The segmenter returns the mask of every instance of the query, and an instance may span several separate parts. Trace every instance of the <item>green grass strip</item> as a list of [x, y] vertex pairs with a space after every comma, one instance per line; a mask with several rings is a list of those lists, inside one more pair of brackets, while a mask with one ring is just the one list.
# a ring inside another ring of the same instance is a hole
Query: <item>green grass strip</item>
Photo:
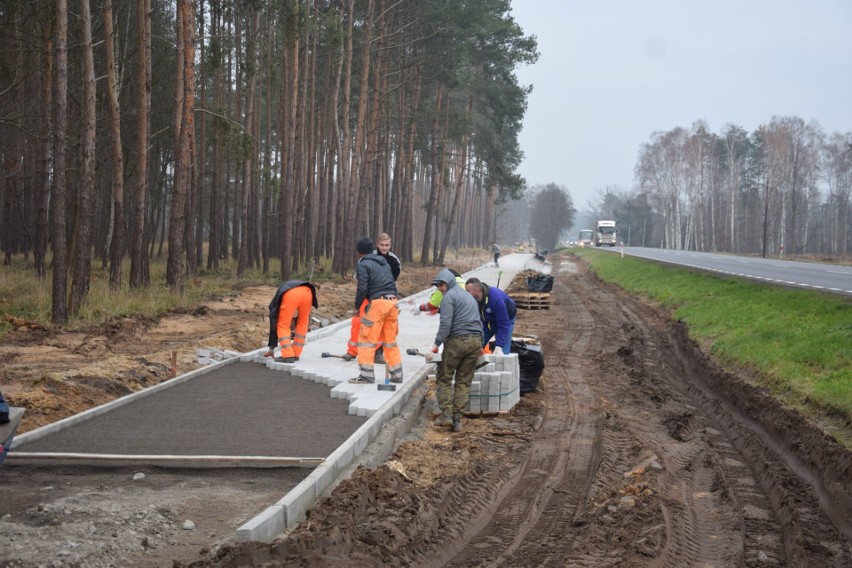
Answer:
[[654, 262], [591, 249], [573, 249], [602, 280], [613, 283], [632, 293], [646, 297], [669, 309], [674, 317], [687, 323], [690, 335], [702, 345], [708, 346], [715, 357], [723, 363], [755, 370], [762, 386], [781, 401], [816, 421], [848, 448], [852, 449], [852, 302], [845, 297], [811, 291], [765, 285], [748, 280], [659, 264]]

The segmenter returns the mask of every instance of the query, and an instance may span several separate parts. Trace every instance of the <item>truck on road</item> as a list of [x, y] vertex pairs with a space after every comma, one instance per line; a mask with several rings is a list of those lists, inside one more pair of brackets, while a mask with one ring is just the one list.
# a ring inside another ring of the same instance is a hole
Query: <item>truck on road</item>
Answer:
[[615, 221], [609, 220], [599, 220], [596, 224], [594, 239], [595, 239], [594, 244], [599, 247], [605, 245], [615, 247], [617, 242], [616, 229]]
[[582, 247], [591, 246], [593, 242], [594, 231], [589, 229], [579, 230], [578, 246]]

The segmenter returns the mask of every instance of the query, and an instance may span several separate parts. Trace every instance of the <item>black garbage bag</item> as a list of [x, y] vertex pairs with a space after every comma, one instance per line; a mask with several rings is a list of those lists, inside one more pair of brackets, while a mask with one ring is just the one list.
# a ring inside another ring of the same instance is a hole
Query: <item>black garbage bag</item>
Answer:
[[542, 274], [540, 274], [534, 277], [527, 277], [526, 279], [528, 291], [533, 292], [551, 292], [554, 280], [553, 276]]
[[541, 376], [544, 368], [544, 357], [541, 351], [532, 349], [525, 343], [519, 342], [512, 340], [511, 345], [512, 353], [518, 353], [520, 373], [520, 395], [536, 391]]

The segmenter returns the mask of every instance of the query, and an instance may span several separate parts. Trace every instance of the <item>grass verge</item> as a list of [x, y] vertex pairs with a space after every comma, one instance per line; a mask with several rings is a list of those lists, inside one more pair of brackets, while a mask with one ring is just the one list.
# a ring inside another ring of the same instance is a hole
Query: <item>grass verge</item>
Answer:
[[[87, 301], [77, 314], [70, 315], [65, 327], [69, 329], [82, 328], [123, 317], [157, 318], [175, 309], [189, 309], [210, 298], [230, 296], [244, 286], [260, 284], [276, 286], [280, 284], [280, 269], [274, 265], [266, 274], [258, 269], [250, 269], [240, 278], [236, 278], [236, 260], [220, 261], [220, 268], [215, 271], [200, 270], [197, 274], [187, 277], [183, 293], [172, 292], [166, 284], [166, 258], [150, 260], [150, 287], [132, 290], [126, 282], [130, 272], [129, 259], [123, 267], [125, 284], [118, 290], [111, 290], [108, 285], [109, 271], [93, 264]], [[0, 268], [0, 341], [12, 327], [6, 316], [18, 317], [51, 328], [51, 315], [52, 282], [50, 273], [43, 279], [36, 278], [31, 262], [17, 257], [11, 265]], [[328, 262], [321, 260], [313, 276], [314, 280], [330, 280]], [[291, 279], [307, 278], [310, 266], [301, 274], [292, 274]], [[71, 280], [69, 276], [68, 293], [71, 288]]]
[[687, 323], [690, 335], [701, 344], [709, 347], [714, 356], [724, 364], [753, 369], [763, 387], [780, 400], [816, 422], [848, 448], [852, 450], [852, 303], [848, 298], [811, 291], [770, 286], [736, 278], [727, 278], [590, 249], [573, 249], [602, 280], [613, 283], [632, 293], [642, 295], [669, 309], [674, 317]]

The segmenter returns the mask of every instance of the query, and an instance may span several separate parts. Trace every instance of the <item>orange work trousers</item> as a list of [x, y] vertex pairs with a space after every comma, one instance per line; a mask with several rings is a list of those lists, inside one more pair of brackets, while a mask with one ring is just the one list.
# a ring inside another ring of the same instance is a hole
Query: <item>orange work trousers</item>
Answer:
[[361, 378], [370, 381], [375, 380], [374, 374], [375, 352], [379, 345], [383, 345], [385, 359], [390, 378], [402, 381], [402, 367], [400, 350], [397, 343], [399, 311], [395, 300], [381, 299], [374, 299], [367, 306], [362, 319], [358, 343], [358, 361]]
[[350, 338], [347, 347], [347, 353], [353, 357], [357, 357], [358, 340], [361, 326], [361, 319], [364, 315], [365, 309], [369, 302], [368, 298], [364, 298], [360, 307], [358, 316], [353, 316], [351, 320], [350, 331]]
[[[282, 358], [299, 357], [303, 349], [308, 331], [313, 299], [312, 290], [306, 286], [297, 286], [284, 293], [281, 301], [277, 326], [277, 332]], [[291, 339], [291, 321], [298, 310], [298, 314], [294, 331]]]

